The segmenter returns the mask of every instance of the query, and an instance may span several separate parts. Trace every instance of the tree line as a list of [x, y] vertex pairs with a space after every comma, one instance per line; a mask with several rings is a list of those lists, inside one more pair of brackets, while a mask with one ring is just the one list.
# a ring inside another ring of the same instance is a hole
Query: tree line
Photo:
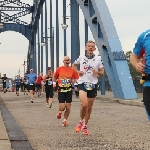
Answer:
[[132, 53], [132, 51], [127, 51], [125, 54], [128, 66], [129, 66], [129, 70], [132, 77], [139, 76], [141, 76], [141, 73], [137, 72], [135, 68], [131, 65], [130, 60], [130, 56]]

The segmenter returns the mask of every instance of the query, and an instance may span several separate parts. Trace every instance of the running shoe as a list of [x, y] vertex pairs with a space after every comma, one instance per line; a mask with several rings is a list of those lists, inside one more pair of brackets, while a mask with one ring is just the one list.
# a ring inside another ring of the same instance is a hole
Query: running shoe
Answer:
[[50, 109], [52, 106], [52, 102], [49, 106]]
[[83, 126], [83, 122], [80, 121], [75, 128], [76, 133], [77, 132], [80, 132]]
[[89, 135], [89, 133], [87, 127], [88, 126], [84, 126], [82, 129], [82, 134], [85, 135]]
[[49, 107], [49, 103], [47, 101], [46, 103], [46, 107], [48, 108]]
[[31, 99], [31, 103], [33, 103], [33, 99]]
[[68, 125], [66, 121], [63, 121], [62, 124], [62, 126], [67, 127]]
[[58, 112], [57, 115], [57, 119], [60, 119], [61, 118], [61, 114], [63, 113]]

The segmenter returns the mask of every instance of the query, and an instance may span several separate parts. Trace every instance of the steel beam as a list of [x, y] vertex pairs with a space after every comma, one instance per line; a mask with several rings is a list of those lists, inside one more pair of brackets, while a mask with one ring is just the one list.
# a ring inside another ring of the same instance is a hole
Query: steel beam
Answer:
[[[66, 5], [66, 0], [63, 0], [63, 24], [66, 24], [66, 8], [67, 10]], [[66, 35], [66, 30], [64, 30], [64, 56], [67, 56], [67, 48]]]
[[[43, 17], [43, 5], [42, 4], [40, 5], [41, 11], [41, 39], [43, 36], [43, 20], [44, 22]], [[43, 72], [43, 46], [41, 46], [41, 72]], [[41, 44], [41, 41], [40, 42]]]
[[[57, 40], [56, 45], [56, 68], [59, 67], [59, 20], [58, 11], [59, 13], [58, 6], [58, 0], [56, 0], [56, 42]], [[54, 43], [53, 41], [53, 46], [54, 44]], [[53, 39], [54, 40], [54, 36]]]
[[118, 98], [127, 99], [133, 99], [137, 98], [137, 96], [129, 70], [127, 63], [125, 59], [120, 41], [118, 36], [112, 19], [107, 6], [105, 0], [86, 0], [82, 1], [80, 0], [76, 0], [80, 6], [80, 8], [81, 8], [85, 18], [91, 30], [97, 46], [100, 52], [104, 64], [105, 70], [108, 76], [110, 85], [114, 95], [114, 97]]
[[[47, 32], [48, 29], [47, 24], [47, 0], [45, 0], [45, 37], [47, 37], [48, 33], [47, 35], [48, 30]], [[46, 64], [46, 71], [48, 67], [48, 40], [49, 39], [45, 38], [45, 50]]]
[[79, 6], [76, 1], [77, 0], [70, 0], [70, 2], [71, 6], [70, 4], [71, 10], [70, 8], [71, 14], [71, 21], [70, 19], [71, 23], [71, 64], [75, 62], [74, 61], [79, 57]]

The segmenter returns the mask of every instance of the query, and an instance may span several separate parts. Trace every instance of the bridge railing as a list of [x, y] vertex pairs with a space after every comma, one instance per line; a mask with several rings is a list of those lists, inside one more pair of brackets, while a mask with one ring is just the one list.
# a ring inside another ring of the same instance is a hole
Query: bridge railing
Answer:
[[[140, 81], [141, 77], [139, 76], [137, 76], [133, 78], [133, 83], [135, 87], [136, 92], [139, 93], [143, 92], [143, 86], [144, 85], [140, 84]], [[112, 91], [111, 88], [110, 83], [109, 85], [109, 80], [107, 79], [105, 79], [105, 90], [108, 91]], [[100, 89], [102, 88], [98, 86], [98, 89]]]

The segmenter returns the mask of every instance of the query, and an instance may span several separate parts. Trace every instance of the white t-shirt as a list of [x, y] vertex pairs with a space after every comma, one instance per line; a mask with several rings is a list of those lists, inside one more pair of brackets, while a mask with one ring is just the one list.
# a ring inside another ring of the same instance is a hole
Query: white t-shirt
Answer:
[[78, 85], [78, 82], [74, 82], [74, 85]]
[[84, 73], [84, 75], [83, 76], [79, 76], [78, 83], [78, 84], [82, 84], [82, 83], [86, 82], [94, 84], [97, 84], [98, 80], [97, 75], [94, 75], [92, 71], [94, 69], [98, 71], [98, 69], [105, 67], [103, 66], [101, 56], [94, 56], [94, 57], [90, 59], [89, 60], [86, 56], [82, 55], [75, 61], [75, 64], [80, 64], [80, 71], [83, 71]]

